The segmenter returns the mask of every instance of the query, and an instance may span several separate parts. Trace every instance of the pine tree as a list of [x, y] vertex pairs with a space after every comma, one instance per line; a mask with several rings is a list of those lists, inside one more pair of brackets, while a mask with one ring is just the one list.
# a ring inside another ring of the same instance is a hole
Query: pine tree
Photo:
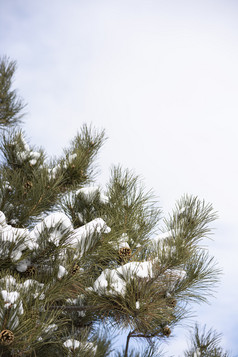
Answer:
[[[193, 302], [206, 301], [218, 279], [219, 272], [214, 261], [200, 244], [201, 240], [209, 236], [211, 232], [210, 223], [217, 217], [211, 205], [194, 197], [186, 195], [179, 200], [170, 216], [161, 222], [161, 212], [153, 193], [146, 191], [139, 178], [128, 170], [117, 167], [112, 168], [108, 184], [104, 189], [95, 185], [94, 159], [105, 140], [105, 133], [84, 125], [60, 158], [53, 160], [49, 159], [43, 149], [31, 146], [19, 125], [22, 111], [24, 106], [11, 87], [16, 63], [2, 57], [0, 65], [0, 103], [1, 147], [2, 157], [0, 172], [0, 356], [31, 356], [86, 356], [105, 357], [113, 354], [110, 336], [105, 327], [109, 325], [118, 330], [129, 329], [124, 352], [113, 351], [119, 356], [157, 356], [154, 342], [169, 339], [174, 326], [188, 316]], [[148, 348], [140, 353], [130, 350], [130, 338], [143, 339], [148, 342]]]
[[229, 357], [232, 355], [223, 349], [220, 345], [222, 335], [215, 330], [211, 329], [207, 331], [205, 326], [202, 328], [196, 324], [191, 334], [190, 348], [185, 352], [185, 357]]

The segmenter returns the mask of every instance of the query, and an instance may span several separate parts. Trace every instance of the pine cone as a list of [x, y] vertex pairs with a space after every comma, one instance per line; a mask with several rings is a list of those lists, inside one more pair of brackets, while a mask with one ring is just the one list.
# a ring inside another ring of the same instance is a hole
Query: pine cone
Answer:
[[168, 307], [172, 308], [176, 308], [175, 307], [177, 304], [177, 300], [174, 298], [169, 298], [167, 301], [167, 303]]
[[126, 259], [130, 258], [131, 254], [131, 249], [126, 247], [123, 247], [119, 249], [119, 255], [121, 259]]
[[162, 331], [165, 336], [168, 337], [169, 337], [171, 333], [171, 329], [167, 326], [166, 325], [163, 329], [163, 331]]
[[31, 181], [27, 181], [24, 185], [24, 186], [27, 190], [32, 188], [33, 184]]
[[1, 344], [6, 346], [11, 344], [14, 340], [14, 335], [12, 331], [6, 329], [2, 331], [1, 330], [0, 336], [0, 340]]
[[35, 275], [36, 271], [36, 268], [33, 266], [28, 266], [25, 272], [26, 277], [27, 276], [31, 276]]
[[71, 272], [74, 276], [79, 270], [79, 265], [77, 264], [76, 263], [73, 267], [72, 271]]

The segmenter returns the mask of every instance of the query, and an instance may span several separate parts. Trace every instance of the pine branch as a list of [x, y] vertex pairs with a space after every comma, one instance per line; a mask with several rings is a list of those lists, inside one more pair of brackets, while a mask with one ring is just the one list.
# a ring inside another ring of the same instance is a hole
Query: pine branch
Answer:
[[0, 60], [0, 128], [4, 129], [3, 128], [15, 125], [20, 123], [22, 118], [23, 114], [20, 114], [25, 105], [21, 99], [17, 97], [17, 94], [15, 90], [11, 90], [13, 78], [16, 68], [16, 62], [10, 60], [6, 57], [2, 57]]
[[127, 336], [126, 345], [125, 350], [124, 357], [127, 357], [128, 356], [128, 352], [130, 339], [132, 337], [133, 333], [133, 331], [131, 331]]

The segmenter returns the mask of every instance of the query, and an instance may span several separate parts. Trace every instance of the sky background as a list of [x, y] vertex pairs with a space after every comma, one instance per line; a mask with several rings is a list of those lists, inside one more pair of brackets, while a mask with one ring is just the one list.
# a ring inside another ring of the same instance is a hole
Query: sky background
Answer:
[[[211, 203], [220, 216], [214, 224], [214, 241], [208, 242], [209, 248], [223, 270], [223, 276], [215, 297], [210, 299], [210, 305], [195, 306], [196, 316], [193, 320], [214, 328], [223, 333], [223, 346], [238, 355], [238, 292], [237, 285], [238, 257], [238, 231], [237, 216], [238, 188], [237, 141], [238, 117], [238, 2], [230, 0], [94, 0], [0, 0], [0, 52], [17, 61], [18, 69], [15, 80], [15, 85], [27, 103], [24, 129], [31, 143], [45, 148], [49, 155], [60, 155], [83, 123], [90, 123], [98, 129], [105, 128], [108, 139], [100, 153], [98, 161], [100, 172], [97, 181], [104, 186], [109, 177], [111, 165], [120, 163], [123, 167], [131, 169], [142, 177], [148, 189], [153, 189], [165, 214], [173, 208], [176, 200], [186, 193], [194, 195]], [[167, 355], [182, 356], [182, 352], [187, 346], [184, 329], [178, 328], [173, 331], [172, 341], [166, 347]], [[118, 339], [117, 346], [122, 342]]]

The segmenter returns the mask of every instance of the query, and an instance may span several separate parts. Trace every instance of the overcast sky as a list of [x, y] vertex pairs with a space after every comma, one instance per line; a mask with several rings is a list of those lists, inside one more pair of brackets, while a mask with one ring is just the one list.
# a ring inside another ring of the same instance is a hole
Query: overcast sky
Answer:
[[[104, 185], [108, 178], [111, 165], [119, 163], [141, 175], [148, 189], [153, 188], [165, 213], [173, 208], [175, 201], [185, 193], [196, 195], [212, 204], [219, 215], [219, 220], [214, 223], [214, 241], [209, 243], [209, 248], [223, 269], [222, 282], [210, 306], [195, 307], [198, 315], [194, 319], [223, 333], [223, 346], [238, 354], [237, 332], [238, 328], [238, 292], [237, 285], [238, 257], [238, 231], [237, 216], [238, 188], [237, 141], [238, 92], [238, 2], [230, 0], [89, 0], [0, 0], [0, 51], [18, 62], [15, 84], [28, 105], [24, 128], [32, 144], [44, 147], [49, 155], [59, 155], [84, 122], [91, 123], [98, 128], [105, 128], [108, 139], [100, 153], [98, 162], [101, 172], [98, 180]], [[186, 346], [184, 331], [174, 329], [172, 342], [166, 350], [178, 357]]]

